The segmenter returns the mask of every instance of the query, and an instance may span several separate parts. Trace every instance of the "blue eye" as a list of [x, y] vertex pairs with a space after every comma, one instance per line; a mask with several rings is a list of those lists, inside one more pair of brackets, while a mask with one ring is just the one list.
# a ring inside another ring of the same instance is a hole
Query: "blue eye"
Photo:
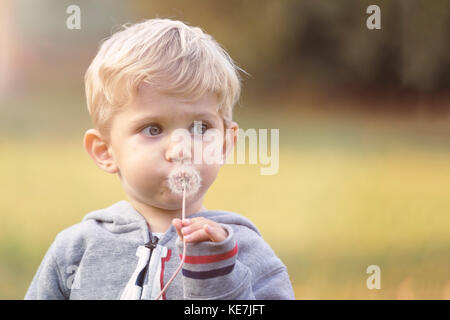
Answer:
[[155, 136], [161, 133], [162, 131], [161, 127], [157, 125], [150, 125], [146, 127], [141, 131], [146, 135], [149, 136]]

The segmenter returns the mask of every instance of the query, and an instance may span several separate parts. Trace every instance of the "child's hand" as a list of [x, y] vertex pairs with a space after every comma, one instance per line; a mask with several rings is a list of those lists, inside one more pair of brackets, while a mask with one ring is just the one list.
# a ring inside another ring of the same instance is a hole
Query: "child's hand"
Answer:
[[172, 221], [172, 225], [173, 224], [178, 234], [181, 239], [184, 237], [187, 243], [193, 243], [207, 241], [220, 242], [226, 239], [228, 235], [227, 231], [217, 223], [202, 217], [197, 217], [195, 218], [182, 220], [177, 218]]

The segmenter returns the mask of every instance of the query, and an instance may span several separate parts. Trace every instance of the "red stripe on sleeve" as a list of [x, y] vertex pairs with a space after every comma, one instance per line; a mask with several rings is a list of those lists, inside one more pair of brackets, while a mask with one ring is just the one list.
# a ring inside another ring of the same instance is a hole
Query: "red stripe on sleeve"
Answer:
[[[220, 261], [225, 260], [232, 257], [237, 254], [238, 250], [237, 242], [235, 246], [232, 250], [231, 250], [222, 254], [211, 255], [197, 256], [186, 256], [185, 261], [185, 263], [194, 264], [203, 264], [216, 262]], [[180, 260], [182, 258], [181, 254], [180, 256]]]

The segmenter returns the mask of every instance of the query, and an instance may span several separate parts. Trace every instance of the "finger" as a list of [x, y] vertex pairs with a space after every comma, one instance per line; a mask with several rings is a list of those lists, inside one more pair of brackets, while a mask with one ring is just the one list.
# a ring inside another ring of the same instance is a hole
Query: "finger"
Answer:
[[[185, 236], [198, 230], [203, 229], [207, 225], [211, 227], [210, 233], [207, 233], [210, 241], [219, 242], [225, 240], [228, 234], [220, 225], [213, 221], [206, 219], [202, 217], [192, 218], [190, 225], [181, 229], [182, 234]], [[206, 230], [205, 228], [205, 232], [207, 232]]]
[[204, 225], [208, 223], [213, 223], [213, 222], [209, 220], [202, 217], [195, 217], [197, 218], [187, 219], [185, 220], [189, 220], [184, 224], [182, 225], [188, 227], [186, 230], [190, 230], [192, 232], [199, 229], [203, 228]]
[[172, 220], [172, 223], [178, 235], [182, 240], [183, 236], [183, 235], [181, 231], [182, 225], [182, 221], [180, 219], [176, 218]]
[[178, 218], [176, 218], [172, 220], [172, 222], [173, 226], [177, 229], [180, 229], [182, 226], [182, 220]]
[[188, 226], [192, 224], [193, 223], [193, 219], [190, 219], [189, 218], [181, 220], [183, 226]]
[[227, 237], [227, 233], [222, 227], [216, 228], [218, 227], [212, 227], [208, 224], [204, 226], [204, 229], [210, 240], [211, 241], [216, 242], [220, 242], [224, 241]]
[[181, 233], [185, 236], [197, 230], [202, 229], [205, 224], [206, 219], [200, 218], [192, 218], [194, 219], [190, 219], [184, 223], [183, 222], [183, 226], [181, 230]]
[[199, 242], [208, 241], [210, 240], [208, 235], [203, 228], [198, 230], [197, 230], [188, 235], [185, 235], [184, 238], [188, 243], [195, 243]]

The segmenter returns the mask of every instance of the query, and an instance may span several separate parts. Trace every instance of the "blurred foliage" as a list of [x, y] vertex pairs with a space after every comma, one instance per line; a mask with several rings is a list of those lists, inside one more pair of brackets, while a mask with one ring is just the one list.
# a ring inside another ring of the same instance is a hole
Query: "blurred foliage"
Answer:
[[[409, 97], [422, 102], [420, 108], [434, 111], [450, 109], [449, 99], [450, 79], [450, 43], [447, 38], [450, 31], [450, 0], [394, 0], [390, 1], [360, 0], [289, 0], [279, 1], [265, 0], [195, 1], [187, 0], [121, 1], [115, 0], [79, 1], [82, 14], [82, 29], [77, 31], [67, 30], [64, 25], [67, 15], [64, 11], [71, 1], [39, 0], [35, 6], [36, 10], [29, 12], [29, 1], [19, 0], [15, 4], [16, 25], [22, 30], [25, 41], [33, 44], [36, 55], [23, 57], [23, 62], [40, 78], [44, 69], [53, 72], [60, 72], [59, 77], [65, 77], [65, 81], [82, 82], [83, 72], [95, 54], [101, 40], [107, 37], [125, 22], [135, 22], [156, 17], [179, 19], [192, 25], [199, 26], [212, 35], [226, 48], [237, 63], [251, 74], [250, 78], [244, 75], [245, 95], [283, 97], [294, 96], [302, 91], [343, 95], [347, 94], [368, 97], [388, 95], [405, 102], [388, 108], [413, 111], [418, 107], [418, 103], [410, 103]], [[381, 30], [367, 30], [367, 6], [377, 4], [381, 10]], [[372, 107], [370, 103], [360, 103], [358, 109], [368, 109]]]
[[[450, 89], [450, 45], [448, 38], [450, 27], [450, 2], [446, 0], [427, 1], [423, 0], [364, 1], [344, 0], [296, 0], [274, 1], [266, 0], [234, 1], [185, 1], [136, 2], [137, 11], [142, 13], [167, 12], [171, 16], [205, 26], [234, 53], [238, 61], [252, 73], [264, 75], [264, 80], [276, 86], [284, 86], [301, 82], [315, 82], [320, 85], [371, 87], [384, 87], [409, 88], [426, 92], [432, 92]], [[366, 7], [376, 3], [381, 9], [381, 30], [367, 30], [366, 25]]]

